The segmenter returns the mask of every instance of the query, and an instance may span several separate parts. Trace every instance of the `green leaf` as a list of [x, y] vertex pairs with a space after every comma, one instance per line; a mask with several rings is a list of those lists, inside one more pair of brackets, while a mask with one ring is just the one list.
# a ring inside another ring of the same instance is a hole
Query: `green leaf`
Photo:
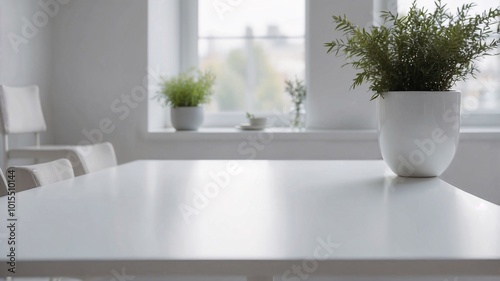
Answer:
[[369, 88], [373, 93], [372, 100], [382, 96], [385, 91], [442, 91], [451, 89], [457, 81], [462, 81], [478, 72], [476, 61], [486, 56], [498, 55], [500, 42], [497, 38], [500, 33], [500, 8], [493, 8], [478, 14], [473, 14], [472, 10], [476, 5], [472, 3], [463, 5], [452, 13], [441, 0], [437, 0], [433, 11], [417, 7], [417, 1], [413, 2], [411, 7], [407, 14], [394, 14], [388, 11], [382, 11], [381, 16], [385, 26], [377, 26], [359, 28], [349, 21], [346, 15], [332, 16], [335, 29], [342, 32], [343, 36], [325, 44], [328, 53], [333, 53], [337, 56], [345, 56], [347, 62], [343, 65], [351, 65], [357, 72], [351, 87], [353, 89], [363, 83], [369, 83]]
[[181, 73], [177, 76], [169, 78], [162, 78], [160, 84], [161, 90], [157, 96], [156, 96], [158, 100], [163, 102], [165, 106], [170, 106], [174, 108], [179, 107], [187, 107], [198, 106], [209, 102], [213, 93], [212, 89], [215, 82], [215, 76], [210, 70], [203, 71], [191, 69], [191, 70]]

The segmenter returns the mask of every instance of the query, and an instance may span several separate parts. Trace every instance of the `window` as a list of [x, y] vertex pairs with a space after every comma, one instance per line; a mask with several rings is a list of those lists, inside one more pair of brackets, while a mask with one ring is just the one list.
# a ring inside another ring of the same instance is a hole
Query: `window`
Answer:
[[[497, 116], [500, 112], [500, 56], [489, 56], [477, 63], [480, 71], [475, 79], [468, 79], [467, 81], [457, 83], [456, 88], [462, 91], [462, 104], [463, 112], [472, 116], [469, 120], [464, 120], [464, 124], [479, 125], [487, 125], [493, 121], [492, 118], [475, 118], [471, 115], [484, 115]], [[474, 1], [478, 5], [474, 8], [474, 12], [479, 13], [490, 8], [500, 6], [500, 0], [493, 0], [491, 1]], [[443, 3], [447, 4], [448, 8], [452, 11], [464, 4], [472, 3], [470, 0], [443, 0]], [[398, 11], [401, 13], [406, 13], [414, 0], [398, 0]], [[426, 7], [431, 10], [435, 8], [434, 0], [419, 0], [416, 4], [420, 7]], [[473, 118], [477, 121], [470, 122]]]
[[[214, 99], [205, 109], [210, 120], [210, 115], [226, 115], [237, 112], [242, 116], [244, 112], [262, 113], [287, 112], [291, 106], [290, 102], [284, 91], [284, 80], [296, 78], [305, 79], [305, 0], [253, 0], [249, 1], [239, 0], [197, 0], [198, 4], [189, 9], [198, 9], [188, 15], [197, 18], [197, 25], [191, 29], [191, 33], [195, 32], [196, 36], [191, 36], [191, 40], [196, 40], [197, 49], [186, 55], [197, 57], [187, 60], [203, 69], [211, 69], [217, 76]], [[188, 47], [189, 42], [184, 41]]]

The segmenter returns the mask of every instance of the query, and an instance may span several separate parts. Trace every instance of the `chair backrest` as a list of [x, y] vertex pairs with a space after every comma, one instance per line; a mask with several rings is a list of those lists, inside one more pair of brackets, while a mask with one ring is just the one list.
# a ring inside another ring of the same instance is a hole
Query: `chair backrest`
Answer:
[[107, 168], [112, 167], [117, 165], [117, 161], [115, 152], [114, 148], [112, 144], [108, 142], [103, 142], [105, 143], [101, 143], [90, 145], [85, 145], [77, 146], [75, 150], [68, 150], [67, 153], [66, 158], [69, 158], [74, 168], [75, 176], [78, 176], [98, 171]]
[[0, 85], [0, 104], [1, 128], [3, 134], [20, 133], [32, 133], [46, 131], [46, 125], [42, 110], [39, 94], [39, 89], [37, 85], [22, 87], [11, 87], [3, 85]]
[[10, 167], [8, 170], [13, 172], [15, 179], [16, 192], [18, 192], [50, 184], [67, 179], [74, 178], [73, 168], [70, 161], [67, 159], [61, 159], [53, 161], [34, 165]]
[[3, 173], [1, 169], [0, 170], [0, 197], [5, 196], [8, 194], [8, 187], [7, 182]]

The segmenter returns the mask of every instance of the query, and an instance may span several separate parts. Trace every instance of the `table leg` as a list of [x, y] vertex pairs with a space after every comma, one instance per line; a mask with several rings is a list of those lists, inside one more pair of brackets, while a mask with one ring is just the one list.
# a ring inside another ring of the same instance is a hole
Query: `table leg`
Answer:
[[248, 276], [247, 279], [247, 281], [273, 281], [273, 277], [271, 276]]

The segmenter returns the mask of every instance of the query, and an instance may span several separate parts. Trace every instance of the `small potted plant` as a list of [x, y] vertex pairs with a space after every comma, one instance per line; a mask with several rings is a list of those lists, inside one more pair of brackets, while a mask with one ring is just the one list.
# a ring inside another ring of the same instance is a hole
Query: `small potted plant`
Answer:
[[372, 100], [377, 99], [379, 145], [383, 158], [391, 169], [400, 176], [428, 177], [437, 176], [444, 172], [454, 157], [458, 143], [460, 122], [460, 92], [453, 90], [455, 83], [474, 75], [478, 71], [475, 63], [477, 59], [494, 53], [500, 42], [494, 35], [499, 35], [500, 8], [491, 9], [475, 16], [471, 11], [475, 4], [466, 4], [451, 12], [440, 0], [436, 0], [434, 12], [417, 6], [415, 0], [407, 14], [394, 14], [388, 11], [382, 12], [383, 25], [366, 28], [356, 26], [348, 20], [346, 16], [332, 16], [337, 30], [342, 32], [343, 36], [325, 44], [329, 52], [346, 55], [349, 64], [357, 71], [352, 88], [366, 82], [373, 93]]
[[305, 126], [305, 121], [306, 123], [305, 116], [306, 112], [305, 109], [306, 89], [305, 85], [303, 81], [296, 78], [295, 81], [289, 80], [285, 80], [286, 90], [292, 100], [293, 105], [291, 109], [289, 114], [290, 126], [293, 129], [297, 129], [302, 130]]
[[249, 120], [249, 124], [251, 127], [258, 128], [263, 128], [266, 126], [267, 122], [267, 118], [263, 117], [255, 117], [255, 115], [251, 113], [247, 112], [246, 115], [247, 119]]
[[215, 81], [215, 75], [210, 71], [190, 70], [180, 73], [178, 76], [167, 79], [162, 79], [161, 85], [161, 90], [158, 99], [165, 105], [171, 107], [171, 120], [173, 127], [177, 130], [196, 130], [202, 125], [204, 117], [204, 111], [202, 105], [209, 102], [213, 93], [212, 89]]

